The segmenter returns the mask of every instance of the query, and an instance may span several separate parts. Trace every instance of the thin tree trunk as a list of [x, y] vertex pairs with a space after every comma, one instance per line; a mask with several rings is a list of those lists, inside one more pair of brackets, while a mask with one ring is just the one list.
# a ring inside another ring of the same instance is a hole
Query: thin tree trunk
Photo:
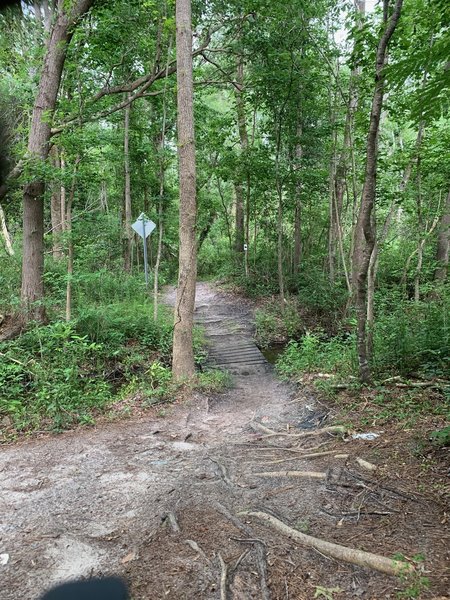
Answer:
[[234, 186], [235, 194], [235, 238], [234, 249], [237, 256], [242, 256], [244, 249], [244, 201], [242, 184], [240, 182], [236, 182]]
[[[89, 10], [94, 0], [78, 0], [71, 4], [70, 11], [66, 12], [62, 2], [58, 4], [61, 8], [51, 32], [41, 74], [38, 91], [34, 105], [28, 142], [28, 156], [43, 162], [47, 159], [51, 134], [51, 120], [55, 107], [68, 46], [72, 36], [76, 22]], [[23, 249], [21, 299], [26, 318], [45, 321], [45, 310], [42, 302], [44, 298], [43, 271], [44, 263], [44, 182], [40, 177], [24, 185], [23, 202]]]
[[383, 0], [383, 11], [385, 27], [377, 49], [375, 75], [375, 86], [370, 117], [370, 124], [367, 142], [365, 176], [355, 235], [355, 244], [352, 260], [353, 282], [358, 325], [357, 330], [357, 342], [360, 378], [362, 382], [369, 382], [371, 378], [370, 359], [367, 344], [367, 279], [370, 260], [376, 238], [373, 213], [375, 201], [379, 127], [384, 95], [384, 70], [389, 42], [394, 32], [400, 17], [403, 0], [396, 0], [392, 15], [388, 16], [389, 0]]
[[[52, 235], [52, 252], [54, 260], [60, 260], [64, 256], [61, 236], [62, 234], [62, 226], [63, 218], [61, 214], [61, 186], [59, 181], [55, 181], [52, 185], [51, 206], [50, 204], [51, 213]], [[54, 169], [62, 170], [58, 152], [56, 145], [53, 145], [50, 152]]]
[[217, 177], [217, 187], [223, 209], [224, 216], [226, 224], [229, 243], [230, 252], [232, 252], [233, 248], [232, 234], [231, 231], [230, 220], [225, 200], [223, 192], [221, 186], [219, 177]]
[[414, 299], [417, 304], [420, 299], [420, 278], [423, 262], [423, 249], [425, 242], [425, 238], [421, 239], [424, 228], [422, 209], [422, 194], [421, 183], [420, 162], [418, 162], [418, 168], [416, 180], [417, 184], [416, 201], [417, 218], [419, 238], [417, 249], [418, 260], [414, 280]]
[[448, 271], [450, 244], [450, 189], [446, 199], [446, 204], [440, 221], [438, 237], [437, 241], [436, 258], [437, 265], [434, 276], [434, 280], [443, 282], [446, 280]]
[[77, 170], [80, 159], [78, 156], [75, 161], [72, 182], [66, 209], [66, 216], [65, 223], [67, 235], [67, 272], [66, 295], [66, 321], [69, 322], [72, 316], [72, 285], [73, 275], [74, 253], [74, 247], [72, 235], [72, 209], [75, 191]]
[[197, 268], [196, 213], [196, 172], [193, 104], [192, 36], [191, 25], [191, 0], [176, 0], [176, 35], [177, 57], [177, 106], [180, 204], [179, 235], [179, 268], [177, 294], [175, 310], [173, 345], [173, 376], [176, 382], [193, 376], [195, 368], [193, 346], [193, 317], [194, 311]]
[[[66, 231], [66, 189], [63, 183], [60, 188], [60, 203], [61, 225], [61, 231], [64, 232]], [[65, 165], [65, 159], [62, 153], [60, 159], [60, 164], [61, 174], [64, 175]]]
[[159, 154], [160, 154], [159, 175], [159, 189], [158, 212], [158, 238], [156, 260], [154, 270], [154, 292], [153, 296], [154, 312], [154, 321], [157, 322], [158, 312], [158, 296], [159, 274], [159, 270], [161, 259], [163, 234], [164, 230], [164, 199], [165, 177], [165, 155], [164, 157], [165, 148], [166, 112], [167, 114], [166, 103], [167, 74], [169, 66], [170, 54], [172, 46], [172, 37], [167, 51], [166, 72], [166, 76], [164, 84], [163, 105], [163, 110]]
[[284, 309], [285, 301], [284, 276], [283, 271], [283, 198], [283, 192], [280, 184], [278, 187], [278, 204], [277, 227], [278, 234], [277, 243], [277, 256], [278, 278], [279, 285], [280, 305], [282, 310]]
[[4, 211], [2, 206], [0, 204], [0, 224], [5, 245], [6, 252], [11, 256], [14, 256], [14, 251], [10, 234], [7, 227], [5, 215]]
[[302, 180], [300, 175], [303, 150], [301, 142], [302, 128], [300, 120], [297, 124], [297, 141], [295, 147], [295, 157], [296, 161], [295, 168], [296, 175], [295, 192], [295, 204], [294, 227], [294, 241], [293, 264], [293, 274], [296, 281], [297, 281], [300, 270], [300, 266], [302, 249], [301, 226], [301, 207], [302, 193]]
[[[248, 266], [249, 238], [250, 216], [250, 175], [247, 164], [245, 164], [245, 182], [246, 186], [245, 197], [245, 209], [244, 205], [243, 183], [239, 182], [235, 185], [236, 197], [236, 250], [238, 254], [244, 252], [244, 266], [246, 277], [249, 273]], [[241, 149], [241, 154], [247, 162], [247, 154], [249, 145], [244, 101], [242, 92], [244, 87], [244, 66], [242, 57], [239, 56], [237, 66], [237, 73], [236, 77], [238, 86], [235, 93], [238, 129]], [[244, 243], [246, 248], [244, 251]]]
[[132, 245], [133, 241], [132, 218], [131, 193], [130, 161], [129, 154], [129, 143], [130, 117], [131, 105], [129, 104], [125, 107], [124, 114], [124, 217], [124, 271], [131, 274], [132, 262]]

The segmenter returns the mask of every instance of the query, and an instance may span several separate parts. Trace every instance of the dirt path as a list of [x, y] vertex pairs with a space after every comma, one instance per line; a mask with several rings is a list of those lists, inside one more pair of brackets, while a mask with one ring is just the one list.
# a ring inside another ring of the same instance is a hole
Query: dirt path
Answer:
[[[278, 465], [269, 463], [287, 458], [284, 450], [262, 450], [270, 443], [252, 430], [249, 423], [258, 422], [280, 431], [288, 424], [308, 428], [326, 417], [322, 407], [315, 406], [312, 397], [292, 402], [294, 389], [279, 381], [252, 342], [251, 309], [205, 284], [198, 285], [196, 318], [204, 324], [214, 361], [228, 366], [234, 377], [234, 386], [226, 393], [213, 398], [196, 393], [186, 404], [169, 408], [165, 417], [125, 421], [2, 448], [0, 459], [0, 554], [9, 553], [9, 562], [0, 568], [0, 597], [4, 600], [32, 600], [57, 581], [94, 575], [117, 574], [125, 576], [131, 585], [134, 600], [179, 599], [220, 599], [221, 557], [229, 566], [228, 580], [229, 600], [265, 598], [295, 600], [315, 598], [318, 586], [342, 589], [333, 598], [395, 598], [397, 580], [328, 559], [313, 551], [302, 548], [254, 521], [235, 517], [240, 510], [252, 508], [268, 511], [301, 530], [335, 540], [375, 551], [381, 547], [391, 557], [397, 550], [395, 525], [377, 534], [380, 517], [372, 517], [369, 537], [362, 538], [358, 524], [347, 523], [345, 534], [332, 517], [336, 502], [351, 491], [324, 481], [260, 478], [255, 473], [276, 468], [311, 469], [311, 464], [301, 458]], [[405, 498], [393, 495], [378, 498], [377, 512], [391, 514], [409, 536], [420, 539], [420, 533], [404, 519]], [[314, 462], [314, 471], [340, 467], [326, 458]], [[168, 513], [176, 519], [177, 525], [171, 527]], [[305, 450], [319, 442], [304, 442]], [[173, 291], [166, 296], [173, 300]]]

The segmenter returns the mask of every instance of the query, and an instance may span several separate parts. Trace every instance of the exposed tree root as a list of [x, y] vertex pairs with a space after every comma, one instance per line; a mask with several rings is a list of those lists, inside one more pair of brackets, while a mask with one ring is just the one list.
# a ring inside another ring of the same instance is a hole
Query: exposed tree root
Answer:
[[210, 561], [203, 550], [200, 547], [194, 540], [186, 539], [185, 542], [196, 552], [201, 556], [208, 562], [210, 562]]
[[325, 480], [327, 478], [327, 472], [303, 471], [294, 471], [283, 471], [261, 472], [253, 474], [259, 477], [266, 477], [270, 478], [281, 477], [308, 478]]
[[373, 569], [389, 575], [395, 575], [406, 574], [414, 572], [414, 566], [405, 562], [391, 559], [371, 553], [343, 546], [314, 537], [300, 532], [290, 527], [275, 517], [262, 511], [242, 511], [239, 515], [254, 517], [267, 523], [272, 527], [292, 539], [316, 550], [329, 557], [363, 567]]
[[214, 502], [214, 507], [238, 529], [247, 535], [249, 540], [261, 542], [256, 545], [256, 556], [260, 578], [261, 594], [261, 600], [271, 600], [271, 596], [267, 581], [267, 565], [265, 544], [261, 541], [256, 539], [253, 535], [251, 528], [246, 525], [234, 515], [228, 511], [228, 509], [219, 502]]

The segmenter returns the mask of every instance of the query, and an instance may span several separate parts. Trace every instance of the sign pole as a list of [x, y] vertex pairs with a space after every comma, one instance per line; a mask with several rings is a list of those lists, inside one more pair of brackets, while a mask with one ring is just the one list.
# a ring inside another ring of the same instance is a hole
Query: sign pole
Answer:
[[145, 216], [142, 220], [143, 226], [143, 236], [144, 262], [145, 282], [147, 290], [148, 288], [148, 273], [147, 254], [147, 250], [146, 235], [145, 226], [146, 222], [145, 221]]
[[154, 222], [149, 219], [148, 220], [143, 212], [136, 221], [136, 222], [131, 225], [133, 229], [139, 236], [143, 238], [144, 254], [144, 261], [145, 283], [147, 289], [148, 289], [149, 279], [148, 273], [147, 250], [146, 237], [152, 233], [156, 226]]

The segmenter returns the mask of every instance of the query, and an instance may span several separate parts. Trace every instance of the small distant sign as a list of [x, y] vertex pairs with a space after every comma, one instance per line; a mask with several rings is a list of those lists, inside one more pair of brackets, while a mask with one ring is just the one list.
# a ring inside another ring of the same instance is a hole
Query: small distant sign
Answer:
[[248, 249], [248, 248], [247, 244], [244, 244], [244, 251], [247, 251]]
[[145, 218], [147, 217], [142, 213], [138, 218], [132, 225], [133, 230], [142, 238], [146, 238], [152, 233], [156, 226], [156, 224], [152, 220]]

